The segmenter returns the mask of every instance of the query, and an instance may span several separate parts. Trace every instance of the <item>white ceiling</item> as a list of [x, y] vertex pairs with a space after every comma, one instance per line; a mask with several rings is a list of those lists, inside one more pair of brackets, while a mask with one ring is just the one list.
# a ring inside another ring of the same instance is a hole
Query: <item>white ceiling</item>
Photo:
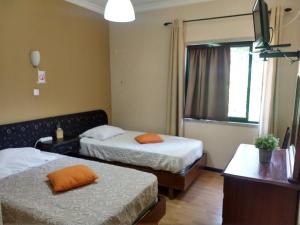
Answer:
[[[166, 8], [177, 6], [185, 5], [204, 2], [215, 1], [217, 0], [131, 0], [134, 6], [136, 12], [150, 11], [151, 10]], [[83, 7], [101, 14], [104, 14], [104, 10], [107, 0], [64, 0], [66, 1], [77, 5]], [[280, 0], [284, 7], [290, 7], [298, 11], [300, 8], [300, 0]], [[278, 0], [265, 0], [269, 5], [270, 6], [274, 5]], [[249, 1], [253, 1], [253, 5], [255, 1], [256, 0], [246, 0]], [[244, 0], [239, 0], [242, 1], [246, 1]]]
[[[176, 6], [192, 4], [202, 2], [214, 1], [212, 0], [131, 0], [134, 6], [136, 12], [146, 11], [164, 8], [167, 8]], [[104, 10], [107, 0], [64, 0], [66, 1], [80, 6], [99, 13], [103, 14]]]

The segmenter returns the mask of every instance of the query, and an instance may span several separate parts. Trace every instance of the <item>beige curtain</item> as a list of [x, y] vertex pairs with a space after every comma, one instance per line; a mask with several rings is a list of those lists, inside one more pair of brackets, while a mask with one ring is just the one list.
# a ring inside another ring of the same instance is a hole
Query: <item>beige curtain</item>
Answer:
[[188, 58], [190, 62], [187, 75], [187, 86], [184, 116], [190, 118], [215, 120], [224, 121], [228, 120], [229, 89], [230, 77], [230, 46], [224, 46], [222, 47], [195, 47], [189, 48]]
[[[262, 96], [261, 115], [260, 120], [259, 135], [262, 136], [270, 133], [276, 135], [277, 135], [278, 106], [278, 84], [279, 86], [278, 79], [278, 58], [271, 58], [264, 64], [263, 85]], [[281, 33], [283, 18], [283, 8], [278, 4], [277, 6], [271, 9], [270, 25], [273, 29], [272, 45], [280, 44]]]
[[183, 21], [176, 20], [172, 22], [171, 33], [170, 56], [169, 63], [168, 86], [167, 91], [168, 91], [167, 95], [168, 99], [167, 104], [167, 134], [174, 135], [183, 136], [183, 93], [184, 61], [184, 42]]

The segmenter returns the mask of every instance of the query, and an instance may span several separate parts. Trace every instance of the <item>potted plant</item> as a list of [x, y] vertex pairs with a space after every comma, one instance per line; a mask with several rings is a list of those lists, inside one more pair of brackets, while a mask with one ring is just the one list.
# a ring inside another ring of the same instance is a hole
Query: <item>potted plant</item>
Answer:
[[261, 163], [269, 163], [271, 159], [273, 150], [275, 150], [276, 147], [278, 147], [279, 141], [279, 139], [274, 136], [270, 134], [265, 136], [257, 138], [255, 142], [255, 147], [259, 149], [259, 159]]

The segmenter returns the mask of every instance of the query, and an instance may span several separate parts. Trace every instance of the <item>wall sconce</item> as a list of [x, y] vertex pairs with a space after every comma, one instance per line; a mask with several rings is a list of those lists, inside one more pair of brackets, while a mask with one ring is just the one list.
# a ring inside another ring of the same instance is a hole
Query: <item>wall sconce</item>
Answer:
[[31, 62], [33, 66], [33, 67], [37, 68], [39, 66], [40, 62], [40, 52], [38, 51], [32, 51], [31, 54]]
[[46, 82], [46, 71], [43, 71], [39, 70], [39, 66], [41, 58], [40, 53], [38, 50], [33, 50], [35, 51], [31, 51], [30, 56], [32, 66], [37, 69], [38, 79], [37, 84], [45, 84]]

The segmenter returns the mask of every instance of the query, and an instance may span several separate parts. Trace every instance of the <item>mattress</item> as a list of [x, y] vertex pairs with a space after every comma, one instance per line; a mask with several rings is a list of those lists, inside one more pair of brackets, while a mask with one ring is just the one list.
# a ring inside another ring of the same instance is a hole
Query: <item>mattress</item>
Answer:
[[150, 144], [140, 144], [133, 139], [143, 132], [127, 131], [124, 134], [113, 137], [103, 141], [89, 138], [81, 138], [80, 143], [81, 147], [80, 154], [91, 157], [94, 157], [102, 160], [119, 162], [139, 166], [149, 167], [155, 170], [161, 170], [179, 174], [201, 157], [203, 153], [203, 145], [202, 141], [180, 137], [161, 135], [164, 140], [164, 143]]
[[[3, 225], [24, 225], [28, 224], [33, 225], [116, 225], [114, 224], [128, 225], [133, 224], [139, 216], [155, 202], [158, 194], [156, 177], [151, 174], [145, 173], [135, 170], [79, 159], [68, 157], [63, 157], [40, 166], [0, 179], [0, 200], [2, 209]], [[59, 194], [53, 193], [47, 181], [46, 175], [50, 172], [73, 164], [85, 164], [95, 171], [99, 178], [96, 183], [66, 192]]]

